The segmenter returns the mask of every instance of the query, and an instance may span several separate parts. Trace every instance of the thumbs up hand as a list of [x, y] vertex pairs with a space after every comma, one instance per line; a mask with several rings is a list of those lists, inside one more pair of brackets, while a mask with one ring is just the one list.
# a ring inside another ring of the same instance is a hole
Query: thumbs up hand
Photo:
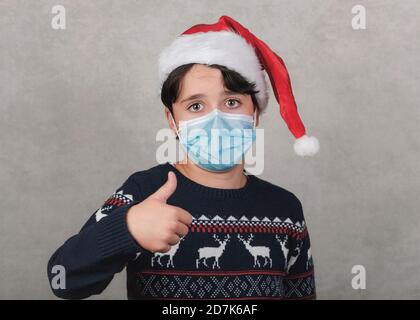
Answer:
[[168, 180], [158, 190], [143, 201], [131, 207], [127, 213], [127, 223], [129, 231], [140, 246], [152, 252], [160, 252], [164, 253], [169, 251], [171, 247], [179, 242], [181, 237], [185, 236], [189, 231], [189, 227], [192, 222], [192, 215], [184, 209], [166, 203], [167, 199], [175, 192], [177, 184], [176, 176], [172, 171], [168, 173]]

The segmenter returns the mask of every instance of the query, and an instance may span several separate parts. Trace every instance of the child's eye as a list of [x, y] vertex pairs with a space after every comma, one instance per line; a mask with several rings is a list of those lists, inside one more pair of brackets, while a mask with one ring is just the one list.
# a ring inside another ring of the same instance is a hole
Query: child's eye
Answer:
[[[230, 99], [229, 98], [227, 107], [232, 109], [235, 108], [239, 107], [241, 104], [241, 102], [239, 100], [235, 99]], [[229, 104], [229, 102], [234, 102], [233, 104]]]
[[188, 107], [188, 111], [189, 110], [193, 112], [197, 112], [201, 110], [202, 108], [202, 104], [200, 103], [195, 103]]

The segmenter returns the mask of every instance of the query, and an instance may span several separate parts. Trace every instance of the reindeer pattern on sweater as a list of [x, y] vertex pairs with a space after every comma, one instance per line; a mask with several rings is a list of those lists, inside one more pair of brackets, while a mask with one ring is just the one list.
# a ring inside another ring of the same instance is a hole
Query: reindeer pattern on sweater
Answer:
[[[193, 217], [192, 225], [188, 234], [180, 238], [179, 242], [171, 247], [169, 251], [164, 253], [156, 252], [150, 258], [150, 267], [156, 269], [173, 269], [181, 267], [185, 269], [195, 270], [217, 270], [235, 267], [233, 256], [242, 260], [237, 264], [243, 266], [243, 260], [247, 260], [250, 269], [268, 270], [273, 269], [288, 273], [299, 260], [308, 272], [313, 264], [310, 246], [304, 247], [305, 233], [306, 229], [304, 221], [294, 223], [289, 219], [282, 221], [277, 217], [271, 220], [267, 217], [259, 218], [255, 216], [249, 218], [244, 215], [238, 220], [230, 215], [226, 220], [219, 215], [210, 218], [203, 215], [197, 219]], [[140, 256], [136, 255], [135, 260]], [[226, 265], [222, 264], [226, 261]]]

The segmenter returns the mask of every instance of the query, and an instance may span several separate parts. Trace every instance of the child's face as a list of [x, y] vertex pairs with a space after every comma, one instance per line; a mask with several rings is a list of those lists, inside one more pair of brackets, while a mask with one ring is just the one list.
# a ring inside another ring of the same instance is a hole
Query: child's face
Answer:
[[[211, 68], [200, 64], [196, 64], [186, 73], [180, 86], [180, 93], [177, 101], [173, 103], [173, 108], [174, 118], [177, 124], [182, 121], [202, 116], [212, 111], [216, 108], [223, 112], [244, 114], [253, 116], [254, 112], [254, 107], [251, 95], [247, 94], [226, 93], [223, 83], [223, 77], [221, 71], [215, 68]], [[170, 116], [170, 112], [166, 107], [165, 110], [169, 125], [174, 130]], [[256, 125], [258, 125], [258, 110], [256, 116]]]

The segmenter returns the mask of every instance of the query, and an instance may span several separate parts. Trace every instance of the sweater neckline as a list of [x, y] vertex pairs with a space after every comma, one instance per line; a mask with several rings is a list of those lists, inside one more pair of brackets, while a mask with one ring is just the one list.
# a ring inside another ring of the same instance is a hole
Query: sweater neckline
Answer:
[[244, 170], [247, 177], [247, 182], [243, 187], [239, 188], [234, 188], [230, 189], [209, 187], [198, 183], [194, 181], [187, 177], [176, 168], [172, 163], [167, 162], [162, 164], [166, 172], [172, 171], [176, 174], [179, 188], [185, 188], [189, 192], [193, 192], [200, 195], [205, 197], [216, 198], [241, 198], [252, 195], [252, 191], [255, 183], [255, 176], [248, 173]]

